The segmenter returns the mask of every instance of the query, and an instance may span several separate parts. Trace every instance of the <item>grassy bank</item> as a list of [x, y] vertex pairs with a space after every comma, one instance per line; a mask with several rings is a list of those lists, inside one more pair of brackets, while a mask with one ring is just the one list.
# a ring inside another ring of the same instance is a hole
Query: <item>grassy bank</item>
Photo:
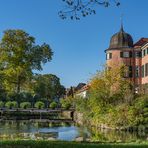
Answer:
[[0, 141], [0, 148], [134, 148], [138, 147], [142, 148], [146, 148], [148, 147], [148, 143], [129, 143], [125, 144], [119, 143], [88, 143], [72, 142], [55, 141]]

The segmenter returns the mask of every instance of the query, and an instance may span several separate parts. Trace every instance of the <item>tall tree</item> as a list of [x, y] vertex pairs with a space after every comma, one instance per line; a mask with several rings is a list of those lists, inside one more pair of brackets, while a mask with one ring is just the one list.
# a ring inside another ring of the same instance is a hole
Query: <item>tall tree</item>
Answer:
[[60, 83], [60, 79], [55, 75], [51, 74], [45, 74], [43, 75], [38, 75], [34, 76], [34, 81], [33, 79], [34, 86], [33, 84], [34, 93], [38, 95], [39, 96], [41, 97], [39, 98], [45, 98], [49, 101], [53, 100], [53, 99], [62, 97], [65, 93], [65, 90], [64, 85], [63, 87]]
[[[132, 100], [127, 100], [127, 96], [126, 95], [132, 94], [132, 84], [129, 79], [125, 79], [124, 76], [126, 72], [127, 74], [127, 69], [125, 65], [115, 66], [117, 65], [112, 66], [112, 68], [111, 69], [105, 68], [101, 71], [99, 72], [91, 79], [90, 84], [90, 95], [92, 95], [98, 102], [99, 103], [105, 104], [114, 103], [129, 102]], [[133, 98], [128, 98], [131, 99]]]
[[17, 92], [18, 94], [21, 90], [21, 88], [26, 81], [32, 76], [33, 70], [42, 70], [42, 64], [49, 62], [47, 61], [51, 61], [53, 53], [49, 45], [44, 43], [40, 46], [35, 44], [35, 38], [29, 35], [29, 34], [22, 30], [5, 30], [4, 35], [0, 44], [0, 63], [1, 69], [0, 74], [3, 75], [3, 82], [5, 86], [6, 90], [13, 91]]

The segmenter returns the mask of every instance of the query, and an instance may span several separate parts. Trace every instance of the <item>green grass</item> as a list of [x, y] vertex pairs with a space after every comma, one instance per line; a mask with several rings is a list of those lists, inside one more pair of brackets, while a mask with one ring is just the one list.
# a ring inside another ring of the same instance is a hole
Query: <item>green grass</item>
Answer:
[[138, 148], [136, 147], [144, 148], [148, 148], [148, 143], [128, 143], [124, 144], [120, 143], [90, 143], [76, 142], [72, 142], [56, 141], [34, 141], [28, 140], [30, 141], [0, 141], [0, 148]]

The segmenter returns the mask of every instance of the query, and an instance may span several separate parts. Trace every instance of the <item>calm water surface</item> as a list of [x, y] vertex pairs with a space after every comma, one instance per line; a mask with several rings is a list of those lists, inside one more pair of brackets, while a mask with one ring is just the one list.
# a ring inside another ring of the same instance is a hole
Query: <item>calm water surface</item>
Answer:
[[45, 123], [41, 122], [25, 121], [1, 121], [0, 124], [0, 140], [12, 140], [16, 139], [27, 140], [27, 139], [34, 140], [56, 140], [75, 141], [101, 141], [116, 142], [114, 141], [123, 142], [127, 142], [141, 140], [146, 140], [148, 136], [148, 134], [144, 132], [134, 132], [134, 133], [115, 131], [107, 130], [95, 129], [89, 130], [85, 127], [79, 127], [72, 123]]
[[34, 140], [38, 139], [43, 140], [64, 140], [66, 141], [81, 140], [79, 139], [83, 140], [83, 138], [88, 137], [90, 135], [86, 128], [78, 127], [73, 124], [69, 123], [44, 123], [40, 122], [24, 121], [1, 121], [0, 124], [0, 140], [4, 140], [23, 139], [30, 139]]

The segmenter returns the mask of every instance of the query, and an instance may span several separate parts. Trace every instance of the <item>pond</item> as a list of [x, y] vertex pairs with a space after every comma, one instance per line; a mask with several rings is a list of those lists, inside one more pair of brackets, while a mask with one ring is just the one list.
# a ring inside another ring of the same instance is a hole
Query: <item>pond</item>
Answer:
[[86, 140], [82, 138], [85, 138], [85, 136], [89, 136], [89, 132], [85, 129], [81, 127], [75, 126], [74, 123], [51, 123], [37, 122], [31, 121], [27, 120], [29, 121], [1, 121], [0, 124], [0, 140], [15, 140], [13, 139], [22, 140], [38, 140], [36, 139], [43, 140], [62, 140], [66, 141], [79, 140], [80, 138], [83, 140]]
[[42, 122], [42, 120], [39, 122], [34, 121], [30, 120], [20, 121], [12, 121], [14, 120], [8, 121], [9, 120], [5, 121], [1, 121], [0, 124], [0, 140], [50, 140], [55, 140], [74, 141], [93, 141], [116, 142], [114, 141], [121, 142], [133, 142], [139, 140], [145, 140], [148, 136], [148, 134], [144, 132], [139, 132], [141, 133], [135, 132], [131, 133], [127, 132], [116, 131], [110, 130], [94, 129], [88, 130], [88, 128], [86, 127], [80, 127], [76, 125], [73, 123], [56, 123]]

